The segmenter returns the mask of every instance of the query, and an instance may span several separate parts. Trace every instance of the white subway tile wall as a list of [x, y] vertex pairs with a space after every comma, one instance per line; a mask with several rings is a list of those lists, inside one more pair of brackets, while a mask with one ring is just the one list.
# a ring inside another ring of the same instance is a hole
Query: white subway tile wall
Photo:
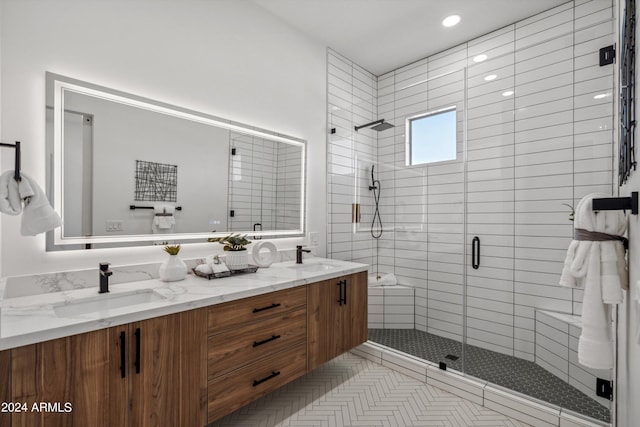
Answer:
[[537, 310], [535, 322], [535, 363], [547, 370], [606, 407], [609, 407], [610, 403], [607, 399], [597, 396], [595, 392], [596, 378], [611, 380], [611, 370], [599, 370], [588, 368], [579, 364], [577, 355], [578, 341], [581, 332], [580, 317], [551, 312]]
[[368, 327], [378, 329], [415, 329], [414, 317], [415, 305], [415, 290], [413, 287], [401, 286], [377, 286], [368, 288]]
[[235, 155], [230, 154], [230, 167], [229, 206], [234, 212], [233, 217], [229, 217], [229, 231], [240, 230], [252, 230], [255, 223], [262, 223], [263, 229], [275, 229], [276, 179], [275, 175], [277, 159], [276, 147], [277, 143], [248, 135], [231, 132], [231, 148], [235, 148]]
[[[300, 198], [302, 167], [300, 160], [301, 148], [299, 147], [253, 136], [230, 132], [231, 148], [235, 148], [235, 154], [230, 153], [229, 209], [234, 211], [228, 222], [228, 231], [300, 229]], [[211, 229], [215, 230], [215, 224], [211, 224]]]
[[[330, 49], [328, 76], [328, 124], [337, 131], [329, 137], [329, 256], [372, 263], [372, 271], [395, 274], [401, 284], [415, 288], [415, 329], [459, 340], [465, 335], [469, 344], [534, 361], [536, 357], [535, 309], [580, 314], [582, 291], [561, 288], [558, 283], [564, 257], [572, 236], [571, 208], [585, 195], [594, 192], [612, 193], [613, 101], [614, 65], [598, 66], [598, 49], [615, 43], [612, 1], [576, 0], [375, 78]], [[458, 160], [414, 167], [405, 166], [405, 121], [408, 116], [455, 105], [458, 118]], [[365, 232], [373, 213], [373, 200], [368, 190], [369, 170], [364, 162], [374, 162], [381, 185], [380, 212], [385, 231], [377, 242]], [[366, 129], [355, 134], [352, 126], [380, 118], [392, 122], [396, 128], [377, 133]], [[470, 267], [472, 237], [481, 237], [481, 261], [478, 270]], [[361, 202], [362, 222], [358, 228], [351, 225], [351, 203]], [[478, 54], [488, 55], [484, 62], [473, 61]]]

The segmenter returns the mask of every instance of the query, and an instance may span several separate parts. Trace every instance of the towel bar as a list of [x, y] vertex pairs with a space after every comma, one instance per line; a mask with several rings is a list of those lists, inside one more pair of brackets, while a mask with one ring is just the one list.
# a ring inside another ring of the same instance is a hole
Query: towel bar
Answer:
[[[131, 205], [129, 206], [130, 210], [143, 209], [154, 209], [154, 207], [152, 206], [141, 206]], [[179, 211], [183, 210], [181, 206], [177, 206], [176, 205], [175, 210]]]
[[594, 211], [605, 210], [631, 210], [632, 215], [637, 215], [639, 203], [638, 202], [638, 192], [632, 192], [630, 197], [620, 197], [604, 198], [592, 199], [592, 208]]
[[21, 170], [21, 154], [20, 141], [16, 141], [15, 144], [0, 143], [0, 146], [4, 147], [8, 147], [15, 148], [15, 157], [14, 178], [17, 181], [21, 181], [20, 168]]

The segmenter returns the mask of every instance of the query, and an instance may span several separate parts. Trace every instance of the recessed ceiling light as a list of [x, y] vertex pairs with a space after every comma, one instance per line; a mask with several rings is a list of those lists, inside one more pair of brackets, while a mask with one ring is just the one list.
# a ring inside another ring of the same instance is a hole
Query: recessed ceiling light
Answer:
[[447, 17], [442, 21], [442, 25], [446, 27], [450, 27], [454, 26], [459, 23], [461, 19], [459, 15], [452, 15]]
[[502, 93], [502, 96], [507, 97], [512, 95], [515, 93], [512, 91], [506, 91]]
[[606, 94], [598, 94], [593, 97], [593, 98], [597, 100], [598, 99], [602, 99], [606, 97], [608, 95]]
[[488, 75], [485, 77], [484, 78], [485, 81], [491, 81], [497, 78], [497, 75], [493, 74], [489, 75]]
[[473, 56], [473, 61], [477, 63], [485, 61], [488, 58], [486, 54], [481, 54], [474, 57]]

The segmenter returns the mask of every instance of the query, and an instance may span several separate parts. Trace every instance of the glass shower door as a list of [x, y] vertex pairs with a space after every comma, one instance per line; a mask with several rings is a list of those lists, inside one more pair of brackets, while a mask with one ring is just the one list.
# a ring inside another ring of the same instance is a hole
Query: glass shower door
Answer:
[[456, 160], [428, 163], [424, 168], [426, 197], [426, 213], [425, 217], [427, 249], [426, 289], [416, 289], [416, 328], [424, 327], [429, 341], [426, 359], [439, 364], [441, 368], [463, 371], [465, 357], [462, 344], [464, 335], [465, 240], [465, 111], [464, 64], [460, 62], [459, 55], [441, 55], [429, 59], [429, 76], [435, 76], [428, 80], [427, 112], [455, 111], [456, 141]]
[[[465, 373], [499, 387], [503, 387], [561, 408], [565, 412], [609, 423], [611, 402], [596, 395], [598, 377], [607, 383], [611, 372], [591, 370], [579, 364], [577, 358], [582, 292], [558, 285], [564, 259], [573, 231], [573, 224], [569, 218], [570, 210], [584, 195], [596, 191], [611, 192], [611, 106], [598, 98], [593, 85], [607, 89], [612, 83], [612, 75], [593, 62], [573, 19], [581, 6], [569, 6], [554, 15], [554, 23], [542, 19], [534, 24], [542, 28], [548, 24], [554, 33], [530, 38], [526, 26], [504, 28], [468, 45], [467, 102], [468, 115], [466, 221], [467, 266], [465, 308]], [[594, 74], [602, 75], [597, 82], [587, 78]]]

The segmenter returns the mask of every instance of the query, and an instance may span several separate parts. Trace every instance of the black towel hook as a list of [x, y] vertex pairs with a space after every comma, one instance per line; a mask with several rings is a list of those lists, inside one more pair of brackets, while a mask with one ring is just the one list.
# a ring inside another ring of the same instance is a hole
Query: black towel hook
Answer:
[[14, 175], [14, 179], [18, 182], [22, 181], [21, 180], [20, 169], [21, 160], [21, 156], [20, 141], [16, 141], [15, 144], [12, 144], [0, 143], [0, 146], [5, 147], [10, 147], [15, 149], [15, 160]]

